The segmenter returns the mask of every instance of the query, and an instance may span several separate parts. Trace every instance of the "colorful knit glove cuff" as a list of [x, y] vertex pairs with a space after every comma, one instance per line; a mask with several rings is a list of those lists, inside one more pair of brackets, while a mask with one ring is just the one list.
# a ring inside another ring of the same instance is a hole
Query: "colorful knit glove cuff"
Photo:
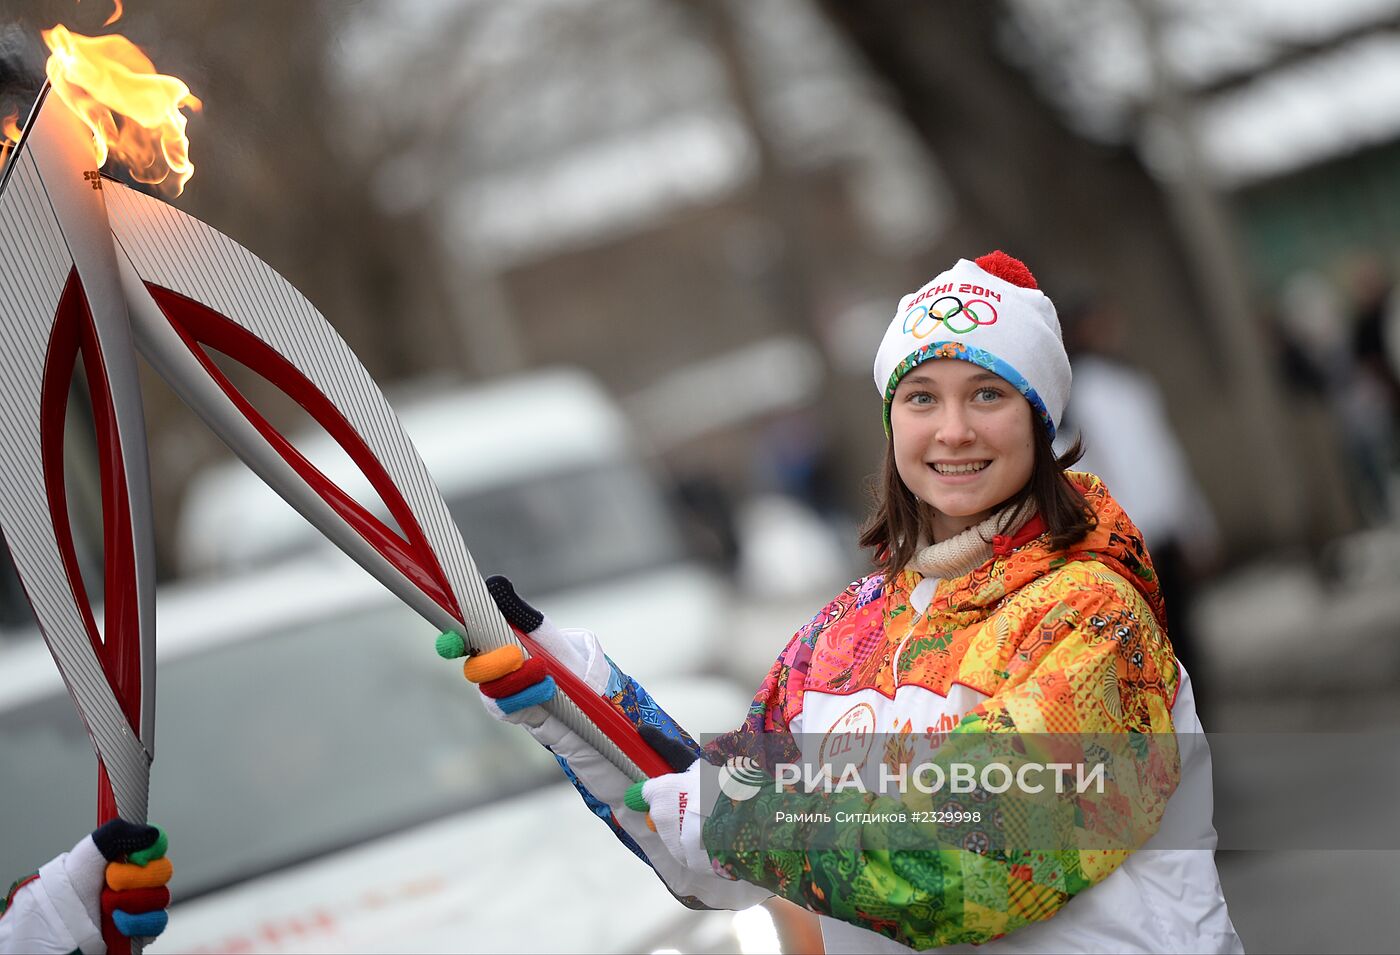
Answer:
[[169, 843], [166, 833], [158, 827], [138, 825], [118, 819], [106, 824], [93, 833], [93, 842], [108, 861], [105, 876], [106, 885], [101, 894], [102, 933], [111, 950], [114, 938], [148, 938], [160, 935], [168, 923], [167, 908], [171, 900], [167, 884], [173, 873], [172, 864], [165, 856]]

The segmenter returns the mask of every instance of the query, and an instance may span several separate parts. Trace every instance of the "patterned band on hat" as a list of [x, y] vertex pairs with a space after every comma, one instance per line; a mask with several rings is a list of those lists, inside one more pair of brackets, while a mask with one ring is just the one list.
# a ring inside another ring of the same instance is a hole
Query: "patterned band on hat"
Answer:
[[1023, 376], [1011, 365], [985, 350], [956, 341], [940, 341], [924, 345], [901, 361], [889, 376], [884, 395], [883, 421], [886, 435], [891, 435], [891, 410], [894, 394], [901, 379], [914, 367], [930, 359], [960, 359], [977, 365], [1002, 377], [1026, 398], [1052, 441], [1057, 431], [1041, 397]]

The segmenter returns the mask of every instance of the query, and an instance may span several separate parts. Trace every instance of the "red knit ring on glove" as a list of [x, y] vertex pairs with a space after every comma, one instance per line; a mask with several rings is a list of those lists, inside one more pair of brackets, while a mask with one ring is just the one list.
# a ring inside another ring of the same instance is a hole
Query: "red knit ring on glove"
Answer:
[[167, 886], [117, 891], [105, 888], [102, 893], [102, 901], [103, 911], [110, 912], [116, 908], [132, 913], [147, 912], [167, 908], [170, 902], [170, 893]]
[[479, 685], [481, 692], [494, 699], [499, 699], [513, 695], [543, 680], [546, 675], [545, 665], [540, 658], [531, 658], [524, 661], [520, 668], [500, 678]]

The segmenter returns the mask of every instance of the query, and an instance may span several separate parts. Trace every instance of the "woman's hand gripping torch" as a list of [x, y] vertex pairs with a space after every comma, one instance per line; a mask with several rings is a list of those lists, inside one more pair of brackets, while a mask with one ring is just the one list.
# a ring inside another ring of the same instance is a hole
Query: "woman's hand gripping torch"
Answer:
[[[535, 740], [551, 751], [592, 812], [606, 822], [621, 841], [651, 865], [673, 896], [691, 908], [742, 909], [768, 898], [768, 891], [724, 877], [711, 869], [706, 856], [700, 865], [673, 849], [670, 827], [658, 822], [628, 794], [643, 782], [622, 772], [545, 708], [557, 697], [559, 675], [582, 683], [590, 697], [608, 707], [657, 754], [664, 768], [649, 775], [648, 785], [665, 786], [677, 780], [698, 779], [705, 754], [688, 734], [606, 656], [592, 631], [560, 628], [517, 595], [508, 579], [497, 576], [487, 580], [487, 588], [504, 617], [533, 650], [528, 659], [514, 646], [472, 656], [460, 632], [445, 631], [436, 642], [439, 655], [452, 660], [465, 656], [464, 676], [479, 685], [486, 708], [500, 720], [523, 726]], [[544, 662], [540, 653], [548, 653], [553, 668]], [[690, 827], [694, 837], [699, 831], [698, 821]], [[699, 786], [691, 786], [698, 805]]]

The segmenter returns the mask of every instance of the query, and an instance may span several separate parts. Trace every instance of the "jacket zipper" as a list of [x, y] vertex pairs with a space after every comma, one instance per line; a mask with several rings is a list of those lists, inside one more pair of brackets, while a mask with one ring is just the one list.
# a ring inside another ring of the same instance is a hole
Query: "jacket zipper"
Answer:
[[[910, 631], [900, 643], [892, 660], [892, 665], [894, 673], [894, 688], [897, 692], [900, 677], [899, 662], [903, 652], [913, 634], [912, 625]], [[939, 580], [932, 578], [924, 578], [925, 580], [934, 579], [933, 591], [923, 609], [919, 614], [921, 618], [927, 616], [928, 608], [931, 607], [936, 593]], [[912, 597], [912, 590], [910, 596]]]

